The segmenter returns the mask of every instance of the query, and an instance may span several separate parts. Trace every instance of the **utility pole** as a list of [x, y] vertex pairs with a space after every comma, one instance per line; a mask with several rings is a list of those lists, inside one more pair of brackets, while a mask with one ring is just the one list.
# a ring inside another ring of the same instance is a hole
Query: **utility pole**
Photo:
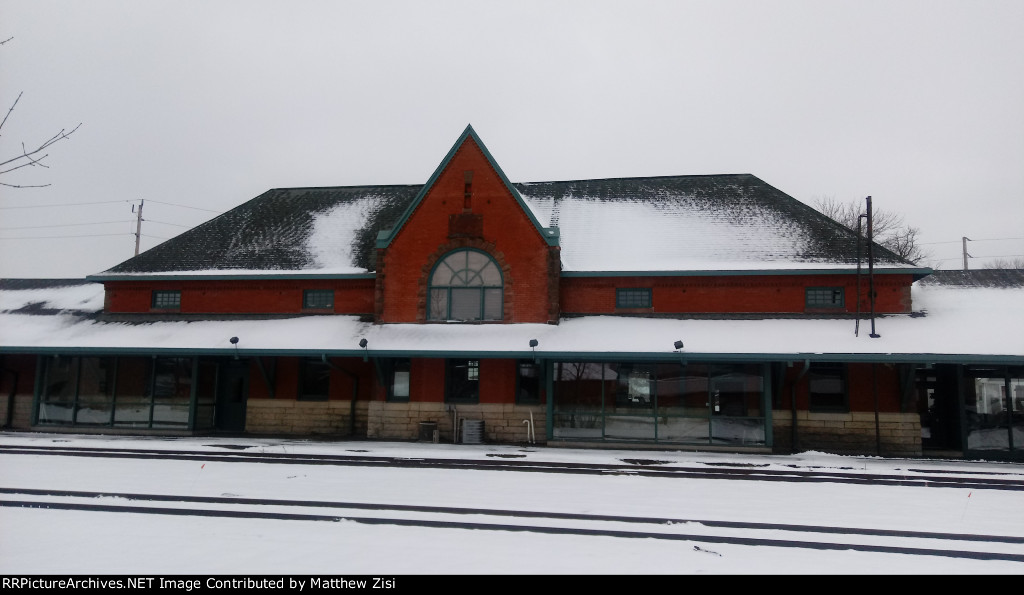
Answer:
[[866, 201], [867, 229], [868, 243], [869, 300], [871, 311], [871, 331], [868, 337], [875, 338], [881, 337], [875, 330], [875, 300], [876, 298], [874, 285], [873, 266], [873, 225], [872, 196], [867, 196]]
[[964, 272], [968, 272], [968, 258], [972, 256], [970, 256], [967, 251], [967, 242], [972, 240], [966, 236], [962, 237], [963, 251], [963, 268]]
[[135, 211], [135, 207], [133, 204], [133, 212], [137, 212], [137, 223], [135, 235], [135, 250], [134, 255], [138, 257], [140, 246], [141, 231], [142, 213], [144, 203], [144, 199], [141, 199], [137, 211]]

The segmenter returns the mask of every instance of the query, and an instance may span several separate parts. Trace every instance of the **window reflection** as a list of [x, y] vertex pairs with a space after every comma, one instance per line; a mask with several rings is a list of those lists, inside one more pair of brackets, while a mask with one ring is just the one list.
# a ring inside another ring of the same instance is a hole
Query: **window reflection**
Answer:
[[765, 367], [758, 364], [656, 364], [557, 362], [554, 367], [553, 437], [558, 438], [592, 438], [704, 444], [766, 445], [765, 390]]

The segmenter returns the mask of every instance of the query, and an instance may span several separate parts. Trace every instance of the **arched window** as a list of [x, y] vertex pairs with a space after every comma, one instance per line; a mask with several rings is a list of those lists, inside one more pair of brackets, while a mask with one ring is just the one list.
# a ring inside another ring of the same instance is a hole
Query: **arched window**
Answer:
[[428, 320], [455, 320], [459, 321], [502, 320], [503, 279], [498, 265], [486, 253], [470, 249], [464, 249], [449, 253], [437, 263], [429, 278], [428, 289], [429, 293]]

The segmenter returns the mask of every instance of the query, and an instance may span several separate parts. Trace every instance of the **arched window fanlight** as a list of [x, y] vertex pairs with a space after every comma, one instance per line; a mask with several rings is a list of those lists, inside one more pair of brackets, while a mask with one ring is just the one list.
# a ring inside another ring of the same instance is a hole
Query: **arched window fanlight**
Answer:
[[428, 320], [470, 321], [502, 319], [503, 279], [498, 265], [486, 253], [470, 249], [464, 249], [449, 253], [437, 263], [429, 278]]

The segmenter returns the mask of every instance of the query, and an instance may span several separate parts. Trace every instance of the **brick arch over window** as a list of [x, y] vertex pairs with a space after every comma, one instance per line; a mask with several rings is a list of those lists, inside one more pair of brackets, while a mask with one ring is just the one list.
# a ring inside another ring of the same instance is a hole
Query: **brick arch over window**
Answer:
[[429, 318], [429, 294], [430, 278], [438, 263], [453, 252], [469, 249], [484, 253], [495, 263], [500, 270], [503, 282], [502, 317], [501, 322], [513, 322], [512, 317], [514, 310], [514, 288], [510, 267], [501, 251], [496, 250], [493, 243], [474, 238], [455, 238], [441, 246], [429, 256], [421, 269], [417, 294], [417, 322], [427, 322]]

